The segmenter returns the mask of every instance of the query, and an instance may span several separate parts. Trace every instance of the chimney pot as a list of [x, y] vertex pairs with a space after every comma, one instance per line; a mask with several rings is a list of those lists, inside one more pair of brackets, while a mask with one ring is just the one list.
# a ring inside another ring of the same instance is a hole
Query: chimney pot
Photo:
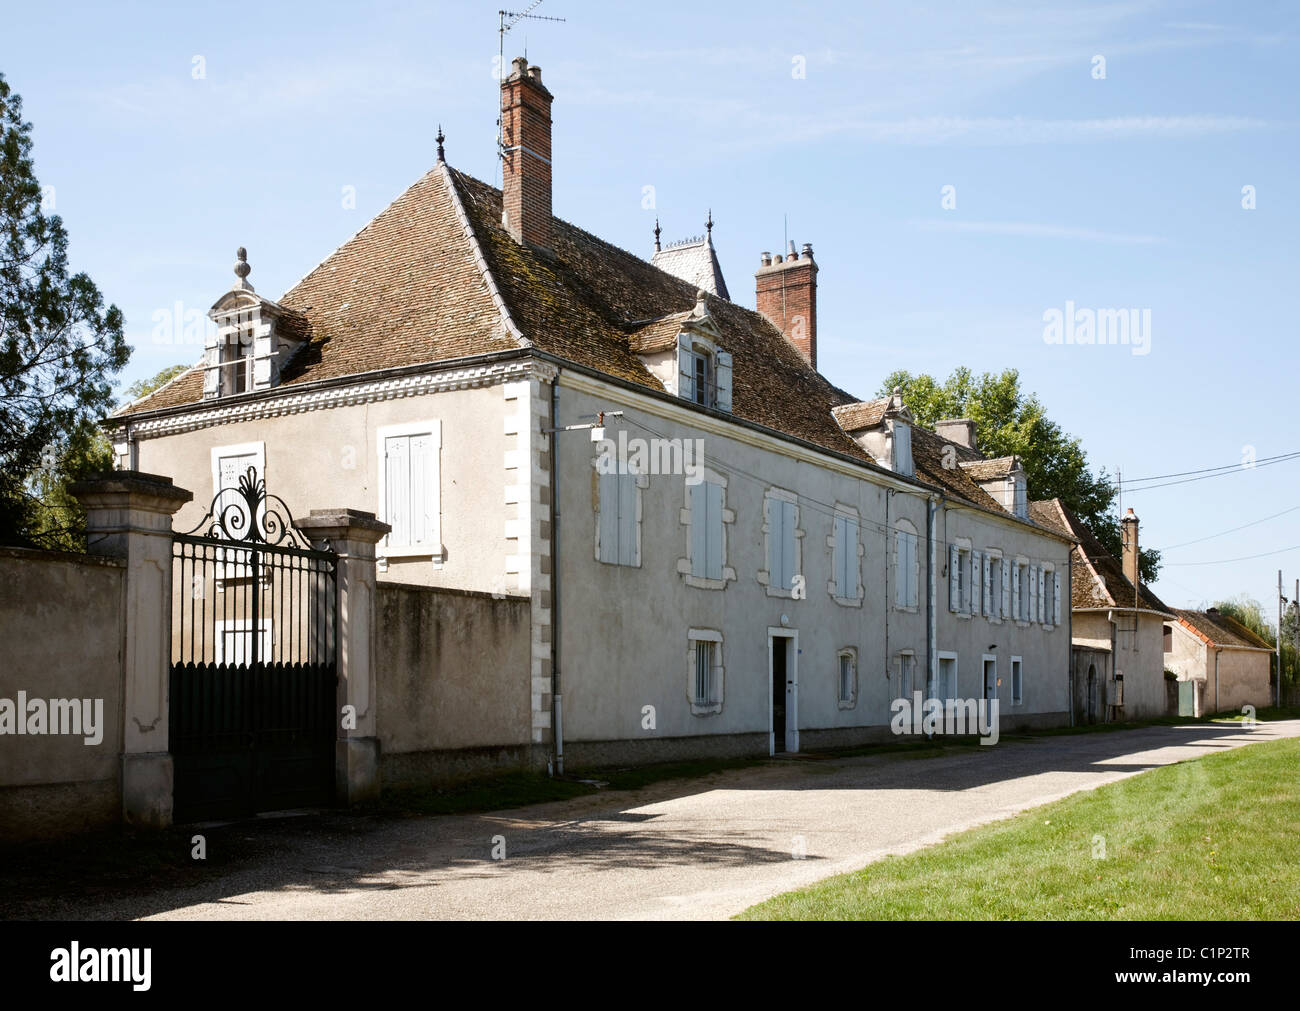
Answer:
[[784, 262], [784, 256], [781, 254], [776, 254], [773, 262], [776, 264], [780, 264]]
[[761, 265], [765, 267], [772, 265], [772, 254], [768, 251], [764, 251], [761, 255]]

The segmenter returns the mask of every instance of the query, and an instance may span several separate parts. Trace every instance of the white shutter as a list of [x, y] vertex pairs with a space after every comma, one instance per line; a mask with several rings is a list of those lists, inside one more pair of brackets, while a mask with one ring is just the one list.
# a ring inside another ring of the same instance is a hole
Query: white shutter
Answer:
[[1015, 615], [1011, 589], [1011, 570], [1014, 563], [1004, 557], [1000, 562], [1001, 594], [1001, 618], [1006, 619]]
[[780, 564], [781, 558], [780, 545], [780, 530], [781, 514], [778, 500], [768, 495], [764, 501], [765, 518], [768, 531], [767, 538], [767, 566], [770, 586], [776, 587], [780, 585]]
[[1022, 619], [1022, 613], [1020, 603], [1023, 579], [1021, 577], [1022, 569], [1018, 563], [1012, 563], [1011, 594], [1011, 616], [1018, 621]]
[[694, 400], [694, 356], [689, 347], [688, 338], [679, 338], [678, 353], [678, 395], [687, 400]]
[[859, 594], [859, 576], [858, 553], [860, 530], [858, 519], [847, 517], [845, 522], [846, 536], [845, 560], [847, 597], [851, 599], [857, 599]]
[[1038, 566], [1036, 569], [1035, 602], [1035, 621], [1042, 623], [1044, 608], [1044, 592], [1045, 573], [1042, 567]]
[[719, 351], [717, 355], [716, 395], [717, 399], [716, 407], [720, 410], [730, 412], [732, 408], [732, 385], [733, 361], [732, 356], [729, 352]]
[[619, 476], [615, 473], [599, 474], [599, 517], [599, 561], [617, 565], [619, 561], [619, 543], [618, 490]]
[[907, 549], [905, 533], [901, 530], [895, 532], [895, 557], [896, 563], [895, 586], [896, 606], [906, 606], [907, 596], [907, 589], [905, 571], [905, 557]]
[[1053, 597], [1053, 606], [1054, 610], [1053, 623], [1059, 626], [1061, 622], [1061, 612], [1062, 608], [1061, 595], [1061, 580], [1059, 572], [1053, 572], [1053, 579], [1054, 586]]
[[950, 547], [949, 572], [949, 610], [955, 612], [960, 611], [959, 586], [960, 550], [954, 545]]
[[982, 603], [981, 599], [982, 569], [982, 561], [983, 557], [981, 552], [973, 551], [970, 555], [971, 561], [970, 570], [971, 574], [970, 583], [970, 613], [974, 616], [981, 612]]
[[432, 542], [437, 528], [437, 452], [435, 439], [432, 434], [413, 435], [410, 442], [411, 492], [411, 544], [428, 544]]
[[793, 587], [793, 579], [796, 574], [796, 545], [797, 507], [795, 503], [783, 501], [781, 505], [782, 519], [781, 545], [782, 549], [782, 587], [788, 589]]
[[985, 616], [993, 617], [992, 558], [985, 553], [983, 561], [982, 574], [983, 596], [983, 612]]
[[706, 539], [707, 561], [706, 569], [707, 579], [722, 579], [723, 554], [722, 485], [706, 482], [701, 486], [706, 488], [707, 516]]
[[410, 436], [396, 436], [385, 439], [386, 493], [386, 520], [391, 527], [387, 542], [392, 545], [404, 546], [411, 544], [410, 499]]

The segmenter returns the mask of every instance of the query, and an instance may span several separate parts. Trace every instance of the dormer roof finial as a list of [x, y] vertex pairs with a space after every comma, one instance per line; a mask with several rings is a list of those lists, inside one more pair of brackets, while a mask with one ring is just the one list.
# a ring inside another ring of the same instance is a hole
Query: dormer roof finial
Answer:
[[444, 141], [445, 139], [441, 125], [439, 124], [436, 138], [437, 144], [437, 160], [440, 164], [445, 161]]
[[711, 231], [713, 226], [713, 222], [711, 214], [711, 207], [708, 211], [706, 223], [706, 237], [711, 239]]
[[247, 259], [247, 250], [242, 246], [237, 249], [237, 261], [233, 268], [238, 280], [233, 287], [250, 291], [254, 288], [247, 280], [247, 276], [252, 271]]
[[660, 238], [661, 234], [661, 227], [658, 218], [656, 217], [654, 232], [655, 240], [654, 247], [656, 252], [661, 250]]

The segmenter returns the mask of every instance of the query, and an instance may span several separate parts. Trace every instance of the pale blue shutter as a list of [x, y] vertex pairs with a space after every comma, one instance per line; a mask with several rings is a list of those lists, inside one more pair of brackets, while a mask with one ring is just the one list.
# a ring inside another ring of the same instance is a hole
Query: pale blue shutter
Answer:
[[694, 356], [684, 338], [679, 340], [678, 353], [678, 396], [688, 400], [694, 400]]
[[1059, 572], [1053, 572], [1053, 609], [1054, 607], [1053, 622], [1056, 625], [1060, 625], [1062, 605], [1061, 598], [1061, 580]]
[[960, 610], [959, 583], [960, 551], [954, 544], [950, 549], [949, 572], [949, 605], [950, 611], [956, 612]]
[[386, 493], [386, 520], [391, 527], [387, 543], [397, 546], [408, 546], [411, 542], [410, 503], [411, 499], [410, 480], [410, 438], [406, 436], [395, 436], [385, 439]]
[[1044, 620], [1046, 603], [1044, 594], [1045, 586], [1045, 571], [1040, 565], [1037, 569], [1036, 581], [1036, 594], [1035, 599], [1036, 605], [1035, 620], [1040, 623]]
[[1011, 589], [1011, 569], [1009, 561], [1004, 557], [999, 563], [1001, 586], [1000, 617], [1005, 619], [1013, 615]]
[[979, 614], [981, 610], [982, 562], [982, 552], [970, 552], [970, 589], [969, 610], [972, 616]]
[[843, 570], [842, 596], [851, 599], [856, 599], [858, 595], [858, 551], [859, 525], [856, 519], [844, 517], [844, 531]]
[[733, 365], [732, 354], [720, 350], [717, 355], [717, 401], [716, 405], [719, 410], [730, 412], [732, 408], [732, 383]]
[[691, 534], [691, 547], [692, 575], [701, 578], [707, 575], [708, 517], [708, 490], [710, 486], [706, 481], [690, 486]]
[[794, 503], [782, 501], [781, 505], [782, 521], [781, 541], [782, 557], [782, 587], [788, 589], [793, 588], [793, 581], [796, 574], [796, 542], [797, 508]]
[[637, 564], [636, 551], [636, 477], [632, 474], [621, 474], [617, 476], [618, 498], [618, 564], [633, 565]]
[[987, 616], [993, 616], [992, 558], [986, 554], [983, 559], [982, 575], [983, 597], [983, 613]]
[[606, 563], [617, 564], [619, 560], [619, 475], [615, 473], [599, 474], [599, 543], [600, 547], [599, 560]]
[[848, 596], [847, 587], [847, 568], [845, 559], [847, 552], [847, 517], [836, 515], [833, 521], [833, 567], [836, 595], [842, 597]]
[[767, 555], [767, 564], [770, 586], [777, 587], [781, 586], [781, 575], [780, 571], [781, 559], [780, 541], [781, 513], [779, 500], [769, 496], [764, 499], [765, 518], [768, 530]]
[[723, 529], [722, 506], [722, 485], [706, 482], [702, 486], [707, 489], [707, 509], [708, 513], [707, 532], [707, 579], [721, 579], [723, 567]]

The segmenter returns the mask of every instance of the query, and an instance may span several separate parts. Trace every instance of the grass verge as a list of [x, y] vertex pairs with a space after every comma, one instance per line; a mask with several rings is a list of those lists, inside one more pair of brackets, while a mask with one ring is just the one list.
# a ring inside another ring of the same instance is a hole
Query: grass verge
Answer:
[[1037, 808], [1016, 817], [956, 835], [936, 847], [885, 860], [751, 907], [738, 919], [879, 920], [922, 919], [1039, 920], [1176, 919], [1181, 920], [1300, 919], [1300, 785], [1294, 772], [1300, 759], [1300, 738], [1244, 747], [1157, 769]]

